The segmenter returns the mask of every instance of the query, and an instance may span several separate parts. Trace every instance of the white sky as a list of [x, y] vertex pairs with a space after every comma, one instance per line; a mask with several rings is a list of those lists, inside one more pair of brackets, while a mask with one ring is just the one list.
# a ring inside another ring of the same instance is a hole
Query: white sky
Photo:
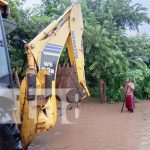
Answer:
[[[148, 8], [148, 11], [147, 12], [150, 18], [150, 0], [133, 0], [134, 3], [139, 3], [143, 4], [144, 7]], [[41, 2], [41, 0], [26, 0], [24, 7], [24, 8], [28, 7], [32, 7], [34, 5], [42, 3]], [[139, 31], [140, 29], [140, 35], [142, 33], [146, 33], [150, 34], [150, 25], [146, 24], [142, 24], [144, 25], [140, 26]], [[134, 35], [138, 33], [135, 31], [128, 31], [127, 34], [132, 35]]]
[[[144, 7], [148, 8], [147, 12], [149, 17], [150, 17], [150, 0], [133, 0], [134, 3], [139, 3], [143, 5]], [[143, 25], [139, 27], [140, 34], [145, 33], [149, 34], [150, 36], [150, 25], [148, 24], [143, 24]], [[138, 33], [135, 31], [128, 31], [127, 33], [130, 35], [135, 35]]]
[[42, 3], [41, 2], [41, 0], [26, 0], [24, 7], [32, 7], [34, 5]]

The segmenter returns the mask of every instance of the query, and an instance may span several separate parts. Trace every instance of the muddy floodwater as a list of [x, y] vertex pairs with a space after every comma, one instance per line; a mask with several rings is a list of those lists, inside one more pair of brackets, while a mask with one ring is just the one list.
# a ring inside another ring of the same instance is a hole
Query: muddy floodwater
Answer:
[[74, 106], [71, 110], [67, 109], [67, 116], [68, 120], [73, 124], [62, 124], [61, 121], [62, 116], [66, 114], [61, 111], [62, 110], [58, 110], [58, 120], [56, 126], [52, 129], [47, 132], [41, 134], [35, 138], [35, 139], [29, 147], [28, 150], [150, 150], [150, 101], [143, 101], [139, 103], [136, 103], [136, 109], [134, 113], [129, 113], [128, 111], [120, 112], [122, 103], [112, 104], [102, 104], [94, 102], [90, 101], [86, 101], [79, 106], [80, 109], [76, 109]]

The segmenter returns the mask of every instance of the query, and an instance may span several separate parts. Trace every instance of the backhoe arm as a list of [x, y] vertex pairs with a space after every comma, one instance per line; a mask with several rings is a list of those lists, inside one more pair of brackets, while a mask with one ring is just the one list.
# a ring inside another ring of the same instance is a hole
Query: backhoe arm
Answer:
[[62, 53], [64, 46], [67, 45], [70, 60], [70, 64], [75, 66], [79, 83], [82, 85], [84, 90], [85, 90], [86, 94], [85, 96], [89, 96], [89, 93], [85, 83], [84, 62], [84, 55], [82, 43], [83, 25], [83, 21], [82, 16], [81, 9], [79, 4], [74, 4], [65, 11], [65, 12], [59, 19], [54, 21], [47, 27], [36, 37], [28, 44], [27, 49], [28, 55], [29, 73], [31, 70], [36, 73], [38, 67], [38, 70], [44, 69], [48, 70], [48, 73], [52, 76], [51, 80], [57, 80], [56, 77], [59, 59]]
[[[74, 4], [65, 11], [63, 15], [49, 25], [42, 31], [25, 47], [27, 52], [28, 64], [27, 75], [24, 79], [21, 85], [20, 92], [20, 101], [21, 123], [22, 121], [21, 131], [23, 144], [25, 148], [33, 139], [37, 133], [42, 132], [54, 126], [56, 122], [57, 115], [56, 100], [56, 94], [58, 95], [56, 88], [63, 89], [66, 93], [66, 99], [71, 102], [76, 102], [90, 95], [85, 83], [84, 62], [84, 54], [82, 44], [83, 23], [81, 10], [80, 5]], [[67, 47], [70, 60], [70, 67], [66, 66], [58, 66], [59, 60], [63, 50], [65, 46]], [[75, 99], [76, 95], [79, 95], [77, 101]], [[33, 103], [37, 102], [37, 106]]]

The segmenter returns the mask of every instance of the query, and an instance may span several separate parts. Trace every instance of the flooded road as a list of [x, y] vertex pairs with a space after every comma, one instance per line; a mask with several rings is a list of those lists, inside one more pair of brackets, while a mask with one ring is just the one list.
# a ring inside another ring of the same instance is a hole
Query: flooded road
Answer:
[[59, 116], [58, 119], [57, 124], [54, 129], [52, 129], [47, 132], [41, 134], [35, 138], [35, 139], [29, 147], [28, 150], [87, 150], [150, 150], [150, 101], [143, 101], [136, 104], [136, 109], [134, 113], [131, 113], [125, 110], [122, 114], [120, 112], [122, 104], [121, 103], [113, 104], [102, 104], [87, 101], [83, 103], [82, 102], [78, 120], [74, 118], [75, 114], [78, 110], [74, 108], [67, 111], [67, 119], [74, 124], [61, 124], [61, 118], [64, 114], [61, 115], [61, 111], [58, 111]]

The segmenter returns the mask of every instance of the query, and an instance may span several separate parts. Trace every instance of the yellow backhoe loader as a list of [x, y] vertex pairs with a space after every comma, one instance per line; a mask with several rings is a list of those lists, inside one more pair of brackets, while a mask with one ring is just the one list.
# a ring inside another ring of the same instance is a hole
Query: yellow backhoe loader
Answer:
[[[20, 132], [21, 141], [23, 146], [23, 149], [27, 149], [28, 145], [30, 144], [37, 134], [47, 130], [51, 128], [55, 125], [57, 117], [57, 108], [56, 97], [61, 100], [65, 100], [69, 102], [78, 102], [83, 99], [89, 95], [85, 80], [84, 65], [84, 53], [82, 44], [83, 24], [81, 9], [79, 4], [73, 3], [64, 13], [64, 14], [50, 24], [42, 31], [29, 43], [25, 46], [27, 57], [28, 67], [26, 73], [26, 75], [22, 81], [19, 90], [19, 97], [16, 104], [16, 109], [11, 109], [14, 115], [12, 119], [16, 121], [14, 122], [19, 125], [19, 130], [17, 130], [18, 138], [18, 145], [20, 144], [19, 137]], [[4, 44], [1, 49], [6, 57], [0, 57], [0, 86], [3, 88], [9, 87], [13, 87], [12, 82], [11, 72], [9, 63], [9, 59], [7, 47], [3, 26], [2, 18], [0, 15], [1, 19], [1, 28], [0, 30], [4, 33], [0, 34], [0, 39]], [[66, 47], [70, 59], [70, 63], [61, 65], [59, 62], [60, 57], [63, 51]], [[1, 11], [3, 18], [6, 18], [8, 10], [4, 12], [4, 6], [8, 8], [7, 3], [2, 0], [0, 0]], [[5, 95], [0, 95], [1, 99], [4, 99], [6, 92]], [[60, 88], [63, 92], [59, 92]], [[7, 63], [4, 63], [4, 58]], [[4, 77], [5, 79], [5, 85], [4, 82]]]

